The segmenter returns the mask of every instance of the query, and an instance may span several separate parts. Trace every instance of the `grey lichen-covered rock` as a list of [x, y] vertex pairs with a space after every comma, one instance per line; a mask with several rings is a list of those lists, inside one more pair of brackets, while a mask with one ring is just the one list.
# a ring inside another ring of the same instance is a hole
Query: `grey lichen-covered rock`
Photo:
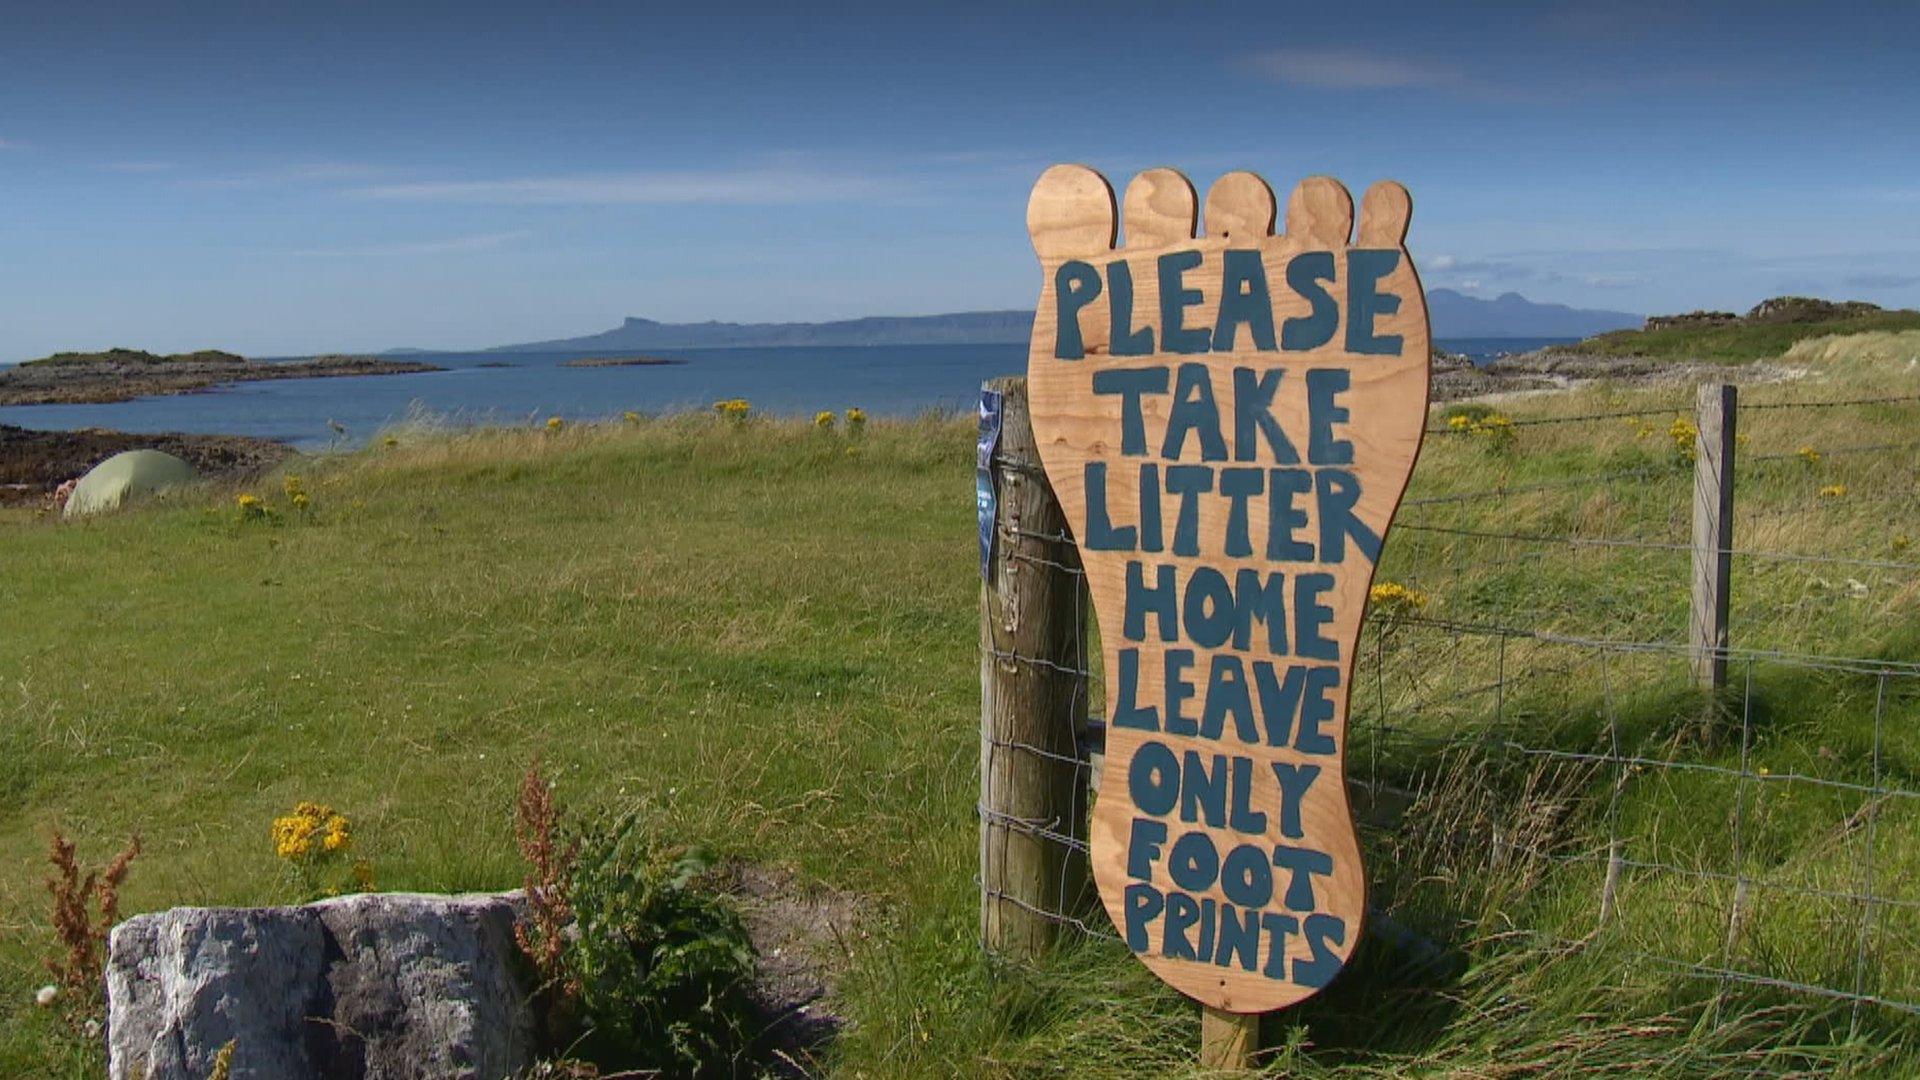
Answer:
[[232, 1042], [231, 1080], [319, 1078], [494, 1078], [511, 1076], [533, 1063], [535, 1047], [529, 988], [512, 933], [522, 902], [519, 894], [452, 896], [365, 893], [298, 907], [247, 909], [180, 908], [130, 919], [113, 930], [107, 971], [109, 1072], [113, 1080], [204, 1080], [222, 1047]]

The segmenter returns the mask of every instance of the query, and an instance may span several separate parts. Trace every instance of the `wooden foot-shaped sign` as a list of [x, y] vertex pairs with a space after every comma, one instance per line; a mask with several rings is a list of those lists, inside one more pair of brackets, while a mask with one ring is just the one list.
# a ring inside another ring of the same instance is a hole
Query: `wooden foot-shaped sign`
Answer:
[[1327, 985], [1359, 944], [1366, 884], [1344, 784], [1345, 730], [1357, 639], [1377, 557], [1420, 447], [1428, 401], [1429, 331], [1424, 296], [1404, 245], [1411, 200], [1400, 184], [1381, 182], [1366, 192], [1354, 241], [1352, 196], [1334, 179], [1311, 177], [1293, 191], [1279, 235], [1273, 191], [1254, 173], [1226, 174], [1206, 196], [1204, 236], [1196, 236], [1196, 192], [1180, 172], [1158, 168], [1138, 175], [1126, 190], [1118, 248], [1114, 194], [1099, 172], [1064, 164], [1042, 174], [1031, 195], [1027, 224], [1044, 273], [1028, 367], [1031, 420], [1046, 471], [1079, 545], [1100, 629], [1109, 713], [1106, 758], [1092, 824], [1092, 861], [1103, 904], [1131, 950], [1166, 982], [1213, 1008], [1251, 1014], [1290, 1006]]

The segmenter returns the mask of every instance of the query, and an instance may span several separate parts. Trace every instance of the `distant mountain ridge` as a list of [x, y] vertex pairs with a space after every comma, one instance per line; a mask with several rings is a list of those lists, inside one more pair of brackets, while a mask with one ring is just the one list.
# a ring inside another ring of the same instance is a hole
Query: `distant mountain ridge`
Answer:
[[[612, 330], [586, 336], [499, 346], [486, 352], [640, 351], [654, 349], [733, 347], [868, 346], [943, 344], [1016, 344], [1029, 340], [1034, 314], [1022, 309], [915, 316], [877, 316], [829, 322], [740, 323], [734, 322], [669, 323], [633, 316]], [[1581, 337], [1642, 324], [1640, 315], [1532, 302], [1512, 292], [1484, 300], [1441, 287], [1427, 292], [1434, 338]]]
[[1574, 308], [1563, 304], [1533, 302], [1511, 291], [1492, 299], [1477, 298], [1447, 288], [1435, 288], [1426, 292], [1433, 338], [1558, 337], [1582, 338], [1614, 330], [1640, 327], [1644, 316], [1625, 312]]
[[829, 322], [743, 323], [713, 321], [698, 323], [666, 323], [644, 318], [627, 318], [619, 328], [588, 336], [503, 346], [486, 352], [541, 352], [721, 347], [865, 346], [940, 344], [1024, 343], [1031, 334], [1034, 317], [1032, 311], [1006, 310], [917, 316], [877, 316]]

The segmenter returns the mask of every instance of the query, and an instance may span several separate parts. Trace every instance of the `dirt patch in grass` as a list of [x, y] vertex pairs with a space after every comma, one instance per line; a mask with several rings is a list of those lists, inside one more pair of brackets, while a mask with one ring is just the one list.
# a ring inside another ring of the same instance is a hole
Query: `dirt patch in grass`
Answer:
[[848, 1021], [837, 1000], [838, 982], [848, 967], [856, 944], [866, 937], [873, 906], [868, 898], [802, 882], [791, 870], [735, 862], [724, 869], [720, 887], [737, 903], [757, 952], [755, 996], [761, 1027], [756, 1054], [786, 1076], [813, 1076], [822, 1071], [818, 1060]]

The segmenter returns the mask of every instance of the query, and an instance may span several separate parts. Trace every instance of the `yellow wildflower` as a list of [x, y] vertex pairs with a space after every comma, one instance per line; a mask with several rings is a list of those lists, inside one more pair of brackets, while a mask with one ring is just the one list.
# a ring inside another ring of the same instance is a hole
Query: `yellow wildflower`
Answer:
[[547, 431], [556, 433], [562, 430], [565, 425], [565, 421], [559, 416], [550, 416], [546, 421], [545, 426]]
[[1817, 464], [1823, 456], [1812, 445], [1802, 445], [1796, 452], [1797, 456], [1809, 464]]
[[1369, 591], [1369, 600], [1376, 609], [1390, 616], [1400, 616], [1418, 613], [1427, 607], [1430, 599], [1425, 592], [1391, 581], [1375, 583]]
[[312, 844], [309, 821], [296, 815], [274, 819], [271, 832], [275, 853], [279, 858], [291, 861], [303, 860], [311, 853]]
[[717, 414], [726, 419], [733, 420], [740, 420], [745, 418], [750, 414], [752, 407], [748, 400], [741, 398], [734, 398], [715, 402], [713, 406]]
[[270, 834], [276, 856], [290, 862], [303, 863], [311, 861], [317, 856], [333, 855], [351, 846], [350, 822], [346, 817], [325, 804], [303, 801], [295, 805], [292, 813], [276, 818], [271, 825]]
[[1516, 440], [1517, 433], [1512, 418], [1500, 413], [1491, 412], [1479, 417], [1471, 419], [1466, 429], [1470, 437], [1487, 441], [1495, 450], [1504, 450], [1510, 448]]
[[1846, 496], [1848, 490], [1846, 485], [1837, 483], [1824, 486], [1819, 489], [1819, 495], [1824, 498], [1840, 498]]
[[867, 420], [867, 416], [863, 409], [856, 407], [850, 407], [845, 412], [846, 423], [849, 429], [858, 430], [862, 428]]
[[637, 411], [628, 410], [623, 415], [624, 422], [631, 425], [638, 425], [641, 421], [641, 416]]
[[1903, 533], [1893, 537], [1891, 544], [1892, 550], [1897, 553], [1904, 552], [1910, 547], [1912, 542], [1910, 537]]
[[250, 493], [243, 493], [237, 497], [236, 502], [238, 507], [244, 511], [252, 510], [261, 506], [261, 500], [256, 496]]
[[835, 425], [837, 418], [834, 412], [823, 410], [816, 413], [814, 420], [816, 427], [823, 430], [831, 430]]
[[1464, 414], [1456, 414], [1448, 418], [1448, 425], [1450, 429], [1457, 431], [1462, 431], [1468, 429], [1472, 422], [1471, 418]]
[[1693, 462], [1697, 455], [1698, 428], [1691, 420], [1683, 416], [1675, 418], [1669, 426], [1668, 433], [1675, 456], [1684, 462]]

